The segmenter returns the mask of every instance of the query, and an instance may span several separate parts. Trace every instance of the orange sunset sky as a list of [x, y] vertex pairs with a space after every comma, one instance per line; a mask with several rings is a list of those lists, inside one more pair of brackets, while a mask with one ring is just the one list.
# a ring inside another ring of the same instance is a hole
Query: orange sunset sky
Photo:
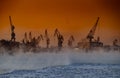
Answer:
[[118, 0], [0, 0], [0, 39], [10, 39], [10, 27], [9, 18], [7, 17], [11, 16], [12, 17], [12, 21], [15, 27], [16, 39], [17, 41], [21, 41], [23, 39], [25, 31], [26, 32], [32, 31], [34, 35], [38, 35], [39, 33], [43, 34], [45, 29], [47, 28], [50, 36], [53, 37], [53, 33], [56, 27], [57, 28], [58, 28], [61, 33], [62, 33], [66, 40], [65, 39], [65, 43], [70, 35], [71, 34], [75, 36], [76, 42], [77, 42], [86, 37], [89, 31], [95, 23], [97, 19], [97, 17], [100, 17], [100, 19], [97, 30], [96, 29], [95, 37], [100, 36], [102, 42], [103, 42], [106, 44], [112, 44], [113, 39], [116, 38], [120, 39], [120, 1]]

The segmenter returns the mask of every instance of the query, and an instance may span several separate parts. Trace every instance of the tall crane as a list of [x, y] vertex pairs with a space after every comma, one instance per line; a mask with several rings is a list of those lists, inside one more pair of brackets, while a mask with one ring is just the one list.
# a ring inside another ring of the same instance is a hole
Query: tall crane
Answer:
[[95, 32], [98, 25], [99, 19], [99, 18], [98, 16], [96, 23], [95, 24], [90, 31], [87, 36], [88, 41], [89, 39], [89, 44], [90, 48], [93, 47], [102, 47], [104, 45], [102, 44], [104, 43], [100, 42], [100, 37], [97, 38], [97, 40], [93, 41]]
[[9, 18], [11, 29], [11, 41], [14, 41], [14, 43], [16, 38], [15, 37], [15, 32], [14, 31], [15, 27], [12, 23], [11, 16], [9, 16]]
[[87, 39], [89, 39], [89, 42], [92, 42], [92, 39], [94, 39], [94, 35], [98, 24], [99, 18], [98, 16], [96, 23], [95, 24], [89, 32], [87, 36]]
[[58, 42], [58, 49], [61, 50], [64, 39], [63, 37], [58, 30], [57, 28], [54, 33], [54, 37], [57, 36]]
[[50, 41], [50, 37], [49, 39], [47, 28], [45, 31], [45, 35], [46, 43], [46, 48], [49, 48]]

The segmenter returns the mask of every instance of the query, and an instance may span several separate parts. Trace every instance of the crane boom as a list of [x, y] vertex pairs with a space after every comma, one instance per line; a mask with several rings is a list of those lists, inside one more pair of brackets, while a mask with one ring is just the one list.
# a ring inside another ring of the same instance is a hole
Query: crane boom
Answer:
[[11, 32], [14, 32], [15, 27], [12, 23], [12, 20], [10, 15], [9, 18], [11, 28]]
[[90, 43], [94, 37], [95, 32], [96, 30], [99, 19], [99, 16], [95, 24], [89, 32], [87, 36], [87, 39], [89, 39]]
[[10, 25], [12, 26], [12, 23], [11, 16], [9, 16]]

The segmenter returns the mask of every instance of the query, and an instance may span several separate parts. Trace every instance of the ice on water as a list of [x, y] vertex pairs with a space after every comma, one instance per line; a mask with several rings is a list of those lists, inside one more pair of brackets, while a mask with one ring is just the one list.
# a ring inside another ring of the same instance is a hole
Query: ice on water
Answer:
[[119, 78], [120, 76], [120, 65], [111, 64], [107, 65], [109, 64], [69, 64], [71, 65], [67, 65], [53, 66], [40, 69], [32, 70], [15, 70], [9, 73], [2, 74], [1, 73], [0, 78]]
[[35, 54], [31, 52], [25, 53], [25, 54], [20, 52], [17, 54], [13, 56], [6, 55], [0, 56], [0, 78], [120, 78], [120, 53], [118, 52], [105, 52], [101, 51], [91, 52], [84, 53], [86, 52], [72, 51], [64, 50], [66, 51], [56, 53], [52, 53], [48, 52], [44, 53], [37, 53]]

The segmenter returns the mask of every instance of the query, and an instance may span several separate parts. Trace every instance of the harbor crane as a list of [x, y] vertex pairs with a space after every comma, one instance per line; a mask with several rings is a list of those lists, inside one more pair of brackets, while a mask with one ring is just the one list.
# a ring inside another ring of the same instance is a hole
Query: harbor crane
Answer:
[[95, 24], [89, 32], [86, 38], [90, 41], [89, 42], [90, 47], [99, 47], [104, 45], [102, 44], [104, 43], [100, 42], [100, 37], [98, 37], [96, 41], [93, 41], [95, 32], [98, 25], [99, 20], [100, 18], [98, 16], [96, 23]]
[[89, 39], [89, 42], [92, 42], [93, 38], [94, 40], [94, 36], [97, 26], [98, 26], [99, 18], [99, 16], [95, 24], [89, 32], [86, 38]]
[[95, 32], [98, 25], [99, 20], [100, 18], [98, 16], [96, 23], [95, 24], [90, 30], [88, 34], [85, 39], [82, 40], [82, 42], [78, 42], [78, 47], [88, 49], [94, 47], [102, 47], [103, 45], [102, 41], [101, 43], [100, 41], [100, 37], [97, 37], [97, 40], [94, 38]]
[[50, 37], [49, 39], [47, 28], [45, 31], [45, 35], [46, 43], [46, 48], [49, 48], [50, 41]]
[[63, 37], [58, 30], [57, 28], [54, 33], [54, 37], [57, 37], [58, 41], [58, 49], [61, 50], [64, 39]]
[[15, 36], [15, 32], [14, 31], [15, 27], [12, 23], [12, 20], [10, 15], [9, 18], [11, 29], [11, 41], [15, 42], [15, 38], [16, 40]]

